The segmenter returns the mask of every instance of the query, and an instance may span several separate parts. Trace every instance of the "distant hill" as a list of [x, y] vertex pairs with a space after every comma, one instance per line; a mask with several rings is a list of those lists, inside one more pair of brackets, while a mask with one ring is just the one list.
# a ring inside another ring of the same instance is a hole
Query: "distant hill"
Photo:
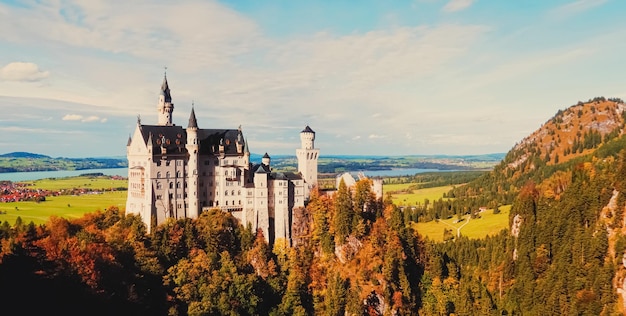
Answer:
[[44, 155], [25, 152], [14, 152], [0, 155], [0, 173], [13, 172], [47, 171], [64, 170], [78, 170], [127, 167], [127, 162], [125, 158], [63, 158], [65, 157], [54, 158]]
[[[456, 156], [448, 155], [417, 155], [395, 156], [361, 155], [320, 155], [318, 162], [318, 171], [322, 174], [331, 174], [344, 172], [384, 170], [407, 168], [416, 169], [455, 170], [490, 170], [496, 165], [505, 157], [505, 153], [492, 153], [494, 154], [476, 155], [460, 155]], [[296, 156], [283, 155], [281, 156], [271, 156], [271, 163], [274, 169], [281, 170], [297, 170], [297, 160]]]
[[38, 154], [26, 152], [12, 152], [10, 153], [2, 154], [1, 153], [0, 158], [50, 158], [49, 156]]

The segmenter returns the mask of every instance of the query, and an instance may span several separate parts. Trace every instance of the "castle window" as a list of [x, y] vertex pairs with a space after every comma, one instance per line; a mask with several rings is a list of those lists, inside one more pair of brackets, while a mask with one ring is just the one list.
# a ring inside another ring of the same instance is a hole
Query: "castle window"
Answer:
[[179, 171], [176, 172], [176, 177], [179, 178], [181, 177], [181, 172]]
[[228, 195], [228, 191], [226, 190], [224, 195], [227, 196]]
[[177, 160], [177, 164], [178, 166], [182, 166], [182, 160]]
[[159, 160], [156, 161], [156, 166], [161, 166], [161, 161]]
[[181, 188], [181, 183], [179, 182], [176, 183], [176, 188]]
[[235, 196], [233, 195], [235, 195], [235, 191], [233, 190], [231, 191], [231, 195]]
[[170, 166], [170, 161], [166, 161], [166, 166]]
[[169, 196], [170, 199], [173, 199], [173, 193], [170, 193]]
[[237, 201], [239, 202], [239, 205], [243, 205], [242, 204], [241, 200]]
[[157, 200], [161, 200], [162, 196], [161, 195], [157, 195], [156, 198]]
[[225, 201], [225, 205], [228, 206], [228, 201]]
[[238, 195], [241, 195], [241, 190], [239, 190], [238, 193]]
[[157, 172], [157, 178], [161, 178], [161, 172]]
[[173, 189], [174, 185], [174, 183], [172, 182], [169, 183], [169, 188], [172, 189]]
[[166, 173], [166, 178], [170, 179], [168, 178], [170, 178], [170, 173], [168, 170]]

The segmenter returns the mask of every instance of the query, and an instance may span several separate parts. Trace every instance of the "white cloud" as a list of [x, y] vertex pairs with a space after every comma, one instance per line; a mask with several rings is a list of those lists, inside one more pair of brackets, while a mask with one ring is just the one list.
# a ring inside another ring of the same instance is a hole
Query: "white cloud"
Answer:
[[81, 121], [84, 122], [91, 122], [100, 121], [100, 118], [97, 116], [90, 116], [85, 118]]
[[37, 65], [33, 63], [27, 62], [13, 62], [6, 65], [0, 69], [0, 80], [13, 81], [38, 81], [46, 78], [50, 75], [48, 71], [41, 71]]
[[442, 9], [442, 11], [447, 12], [455, 12], [463, 10], [467, 8], [473, 4], [474, 0], [450, 0]]
[[66, 114], [62, 119], [62, 120], [67, 121], [79, 121], [83, 119], [83, 117], [82, 115], [70, 114]]
[[98, 116], [93, 115], [86, 117], [82, 115], [72, 114], [66, 114], [62, 119], [62, 120], [66, 121], [70, 121], [91, 122], [99, 122], [103, 123], [107, 122], [107, 118], [101, 118]]
[[386, 138], [386, 136], [374, 134], [370, 134], [368, 138], [371, 139], [379, 139]]
[[606, 0], [576, 0], [578, 1], [573, 1], [566, 4], [560, 6], [551, 11], [551, 14], [556, 17], [560, 17], [563, 18], [578, 14], [591, 9], [598, 6], [602, 5], [608, 1]]

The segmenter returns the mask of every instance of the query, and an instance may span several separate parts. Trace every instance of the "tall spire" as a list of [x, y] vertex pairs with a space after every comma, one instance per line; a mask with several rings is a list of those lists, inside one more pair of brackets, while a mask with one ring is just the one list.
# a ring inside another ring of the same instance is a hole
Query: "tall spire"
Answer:
[[167, 80], [167, 76], [165, 71], [164, 76], [163, 82], [162, 84], [160, 94], [164, 96], [164, 101], [167, 102], [171, 102], [171, 98], [169, 86]]
[[192, 107], [190, 116], [189, 121], [188, 128], [198, 128], [197, 121], [194, 109], [193, 103], [192, 102]]

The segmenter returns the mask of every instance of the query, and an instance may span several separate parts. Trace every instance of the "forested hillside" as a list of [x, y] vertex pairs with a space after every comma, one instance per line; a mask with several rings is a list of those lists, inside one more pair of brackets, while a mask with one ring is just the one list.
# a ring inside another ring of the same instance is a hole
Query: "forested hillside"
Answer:
[[170, 220], [148, 235], [140, 219], [112, 207], [72, 220], [53, 217], [43, 227], [20, 222], [0, 225], [0, 297], [27, 312], [22, 313], [114, 315], [120, 314], [173, 315], [623, 315], [625, 310], [626, 268], [622, 261], [626, 246], [626, 136], [624, 132], [624, 105], [621, 100], [598, 98], [564, 109], [513, 148], [495, 169], [449, 191], [445, 217], [465, 213], [480, 207], [512, 204], [508, 229], [482, 240], [453, 235], [443, 243], [425, 239], [406, 222], [407, 216], [388, 199], [376, 200], [369, 179], [361, 179], [351, 190], [343, 182], [332, 196], [314, 190], [306, 208], [294, 210], [294, 247], [288, 247], [286, 240], [277, 240], [271, 248], [260, 233], [241, 226], [230, 214], [215, 210], [203, 213], [198, 219]]
[[[482, 315], [500, 313], [524, 315], [622, 315], [624, 311], [623, 289], [626, 271], [621, 259], [626, 247], [624, 209], [626, 205], [626, 137], [624, 133], [624, 105], [622, 100], [597, 98], [585, 103], [581, 102], [558, 113], [538, 130], [515, 146], [494, 170], [465, 186], [456, 188], [449, 194], [458, 200], [458, 204], [468, 206], [513, 204], [510, 214], [510, 230], [484, 240], [470, 240], [463, 238], [444, 244], [431, 244], [430, 256], [437, 259], [426, 270], [425, 277], [439, 282], [424, 282], [424, 286], [431, 283], [431, 294], [444, 293], [436, 302], [446, 301], [446, 309], [439, 308], [438, 312]], [[480, 307], [484, 312], [470, 311], [470, 306]], [[430, 296], [427, 291], [423, 301], [427, 303]]]

